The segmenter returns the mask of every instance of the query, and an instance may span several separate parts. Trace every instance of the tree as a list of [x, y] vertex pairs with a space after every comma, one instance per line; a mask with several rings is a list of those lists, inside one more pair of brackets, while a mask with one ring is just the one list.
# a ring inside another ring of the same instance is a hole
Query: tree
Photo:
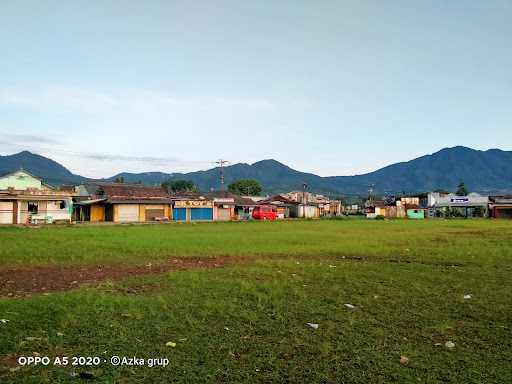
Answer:
[[251, 179], [241, 179], [243, 180], [238, 180], [228, 185], [228, 190], [235, 194], [249, 196], [256, 196], [260, 194], [263, 190], [261, 186], [258, 181]]
[[457, 188], [456, 195], [459, 196], [467, 196], [469, 192], [465, 186], [464, 182], [460, 182]]
[[161, 185], [168, 193], [185, 192], [196, 192], [197, 188], [192, 181], [186, 180], [167, 180], [163, 182], [162, 181]]
[[124, 183], [124, 177], [122, 176], [117, 176], [114, 181], [114, 183]]

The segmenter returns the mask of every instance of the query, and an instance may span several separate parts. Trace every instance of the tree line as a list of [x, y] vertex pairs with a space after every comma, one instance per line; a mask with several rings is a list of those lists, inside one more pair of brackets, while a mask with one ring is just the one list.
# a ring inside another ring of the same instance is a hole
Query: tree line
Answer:
[[[257, 180], [251, 179], [243, 179], [230, 183], [228, 186], [228, 191], [235, 194], [239, 195], [250, 196], [255, 196], [260, 195], [263, 190], [262, 186]], [[166, 180], [161, 183], [162, 188], [166, 190], [169, 193], [199, 192], [199, 188], [190, 180]]]

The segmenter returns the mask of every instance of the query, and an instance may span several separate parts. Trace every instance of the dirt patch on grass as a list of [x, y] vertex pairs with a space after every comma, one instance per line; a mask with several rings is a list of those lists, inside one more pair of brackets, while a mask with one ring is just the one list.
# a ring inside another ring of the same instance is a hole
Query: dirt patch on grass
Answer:
[[4, 356], [0, 357], [0, 373], [2, 370], [2, 368], [6, 370], [10, 368], [13, 368], [17, 366], [17, 359], [15, 356], [11, 355], [6, 355], [8, 356]]
[[79, 287], [81, 284], [99, 282], [107, 280], [118, 280], [130, 277], [161, 274], [173, 271], [179, 271], [197, 269], [219, 268], [226, 265], [240, 262], [245, 259], [232, 257], [217, 257], [213, 258], [173, 258], [164, 264], [151, 265], [151, 264], [134, 266], [118, 265], [78, 266], [69, 265], [65, 266], [46, 266], [27, 269], [11, 268], [0, 269], [0, 297], [19, 297], [71, 289]]
[[403, 257], [390, 258], [359, 256], [354, 255], [340, 256], [329, 255], [324, 257], [275, 255], [261, 258], [255, 257], [230, 256], [216, 257], [194, 257], [172, 258], [162, 264], [131, 265], [116, 264], [94, 265], [57, 265], [26, 268], [22, 267], [0, 267], [0, 297], [21, 297], [73, 289], [85, 285], [96, 286], [106, 281], [113, 280], [120, 280], [132, 277], [163, 274], [168, 272], [198, 269], [205, 269], [220, 268], [229, 265], [252, 262], [259, 260], [270, 261], [290, 261], [355, 262], [361, 262], [417, 264], [430, 265], [436, 267], [464, 267], [462, 263], [418, 260], [413, 258]]
[[489, 232], [490, 231], [480, 230], [466, 229], [468, 230], [448, 231], [447, 231], [445, 235], [468, 236], [480, 236], [485, 237]]

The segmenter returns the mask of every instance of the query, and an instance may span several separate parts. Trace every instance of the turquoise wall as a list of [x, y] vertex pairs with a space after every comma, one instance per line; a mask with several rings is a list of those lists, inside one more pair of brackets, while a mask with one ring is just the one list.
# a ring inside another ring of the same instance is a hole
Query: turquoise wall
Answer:
[[411, 219], [424, 219], [425, 217], [425, 212], [424, 210], [420, 210], [408, 209], [407, 212], [407, 217]]

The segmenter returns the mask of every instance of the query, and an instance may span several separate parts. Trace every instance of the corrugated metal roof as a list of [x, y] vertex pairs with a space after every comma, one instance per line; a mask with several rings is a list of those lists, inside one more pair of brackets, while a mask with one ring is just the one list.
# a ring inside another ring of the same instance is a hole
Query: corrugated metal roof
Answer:
[[[290, 205], [299, 205], [300, 203], [281, 195], [275, 195], [260, 201], [259, 200], [258, 204], [269, 204], [275, 202], [277, 202]], [[312, 205], [310, 204], [308, 203], [308, 205]]]
[[228, 191], [218, 191], [212, 192], [207, 194], [208, 197], [215, 199], [231, 199], [231, 202], [217, 201], [216, 202], [224, 204], [233, 204], [237, 206], [254, 206], [258, 205], [254, 200], [237, 195]]
[[170, 199], [128, 199], [124, 200], [120, 199], [109, 199], [105, 201], [107, 202], [105, 203], [115, 204], [169, 204], [173, 201]]

